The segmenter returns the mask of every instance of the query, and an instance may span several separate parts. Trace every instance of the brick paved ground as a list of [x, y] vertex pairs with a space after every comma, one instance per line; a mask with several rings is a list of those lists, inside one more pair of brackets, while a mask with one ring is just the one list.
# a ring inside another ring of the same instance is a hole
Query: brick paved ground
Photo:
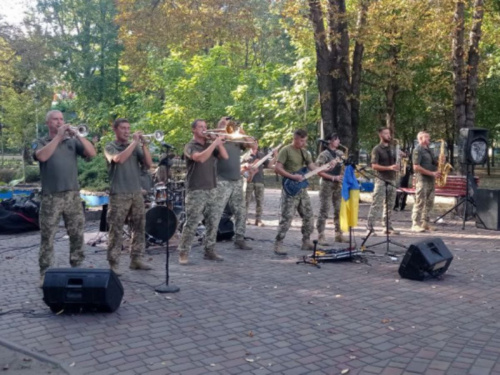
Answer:
[[[366, 256], [367, 263], [340, 262], [323, 264], [321, 269], [294, 263], [301, 254], [299, 221], [295, 222], [285, 241], [290, 256], [283, 259], [272, 254], [272, 244], [278, 217], [277, 191], [269, 191], [266, 197], [265, 228], [248, 227], [247, 235], [255, 238], [253, 251], [235, 250], [230, 243], [219, 244], [219, 252], [226, 260], [219, 264], [203, 261], [200, 246], [193, 248], [190, 266], [182, 267], [176, 263], [176, 253], [171, 268], [171, 282], [181, 287], [181, 292], [173, 295], [157, 295], [152, 288], [164, 280], [164, 254], [152, 248], [148, 256], [156, 269], [148, 272], [126, 270], [122, 278], [125, 294], [121, 307], [113, 314], [53, 315], [42, 301], [42, 292], [38, 287], [37, 253], [38, 233], [2, 237], [0, 252], [1, 309], [35, 310], [36, 317], [19, 313], [0, 315], [0, 337], [57, 360], [78, 373], [111, 374], [338, 374], [349, 368], [349, 374], [499, 374], [500, 367], [497, 360], [500, 353], [500, 303], [498, 297], [499, 233], [476, 229], [473, 222], [468, 222], [464, 232], [459, 222], [447, 219], [436, 234], [443, 239], [455, 257], [444, 279], [419, 282], [400, 279], [397, 272], [399, 262], [384, 256], [385, 246], [375, 248], [377, 255]], [[395, 240], [408, 244], [430, 235], [410, 233], [410, 212], [395, 213], [397, 227], [403, 231]], [[85, 267], [106, 268], [105, 252], [95, 252], [96, 248], [88, 247]], [[61, 229], [57, 243], [57, 266], [66, 267], [68, 263], [68, 242]], [[360, 226], [354, 231], [359, 246], [369, 204], [361, 204]], [[87, 223], [87, 238], [94, 236], [98, 223]], [[313, 201], [317, 211], [317, 193], [312, 193]], [[126, 269], [126, 257], [122, 254], [122, 270]], [[369, 243], [380, 241], [376, 236]]]

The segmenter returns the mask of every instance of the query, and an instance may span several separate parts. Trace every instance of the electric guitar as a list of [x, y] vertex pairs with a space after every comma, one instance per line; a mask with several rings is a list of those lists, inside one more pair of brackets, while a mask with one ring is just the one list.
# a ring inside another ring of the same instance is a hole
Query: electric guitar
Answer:
[[296, 181], [285, 177], [283, 177], [283, 188], [288, 196], [294, 196], [298, 194], [301, 190], [308, 187], [309, 185], [308, 179], [313, 176], [323, 171], [330, 169], [334, 167], [338, 164], [343, 162], [342, 158], [338, 157], [326, 164], [312, 171], [308, 171], [308, 167], [304, 167], [298, 171], [293, 174], [299, 174], [304, 176], [304, 180], [300, 181]]
[[243, 176], [246, 178], [247, 182], [251, 182], [254, 176], [258, 171], [258, 168], [269, 159], [270, 159], [277, 150], [282, 147], [283, 143], [281, 143], [281, 144], [271, 150], [269, 153], [253, 164], [249, 166], [247, 170], [243, 172]]

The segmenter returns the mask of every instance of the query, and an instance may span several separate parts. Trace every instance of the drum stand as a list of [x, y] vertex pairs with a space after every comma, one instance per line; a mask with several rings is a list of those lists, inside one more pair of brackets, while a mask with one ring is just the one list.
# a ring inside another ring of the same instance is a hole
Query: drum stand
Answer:
[[[167, 237], [166, 246], [166, 256], [165, 269], [166, 273], [165, 284], [163, 284], [155, 288], [155, 291], [159, 293], [175, 293], [180, 291], [180, 288], [174, 285], [169, 285], [169, 242], [170, 238]], [[167, 215], [166, 224], [166, 228], [169, 228], [169, 215]], [[169, 176], [169, 170], [170, 168], [168, 164], [167, 165], [167, 176]], [[168, 189], [167, 191], [167, 197], [168, 195]]]

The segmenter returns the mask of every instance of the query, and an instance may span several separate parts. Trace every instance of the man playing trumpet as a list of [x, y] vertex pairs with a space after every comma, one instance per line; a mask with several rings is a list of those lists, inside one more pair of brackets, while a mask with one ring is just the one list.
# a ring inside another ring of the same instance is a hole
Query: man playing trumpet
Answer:
[[109, 235], [107, 256], [110, 268], [119, 276], [119, 259], [123, 241], [122, 234], [124, 224], [127, 218], [131, 234], [130, 269], [137, 270], [151, 270], [150, 266], [142, 262], [141, 258], [145, 247], [145, 210], [140, 181], [141, 167], [149, 169], [153, 162], [146, 142], [140, 131], [134, 133], [130, 143], [130, 123], [125, 118], [119, 118], [114, 121], [113, 128], [116, 139], [105, 146], [105, 155], [109, 164], [110, 196], [108, 215]]
[[59, 221], [62, 214], [68, 234], [70, 249], [70, 265], [77, 268], [84, 260], [83, 242], [84, 224], [84, 219], [77, 177], [77, 156], [89, 158], [96, 156], [96, 151], [90, 142], [72, 129], [68, 124], [64, 124], [63, 114], [59, 111], [54, 110], [47, 113], [46, 122], [49, 132], [48, 136], [37, 140], [33, 145], [34, 152], [33, 157], [39, 162], [41, 179], [42, 191], [40, 214], [39, 218], [41, 235], [39, 258], [40, 275], [42, 285], [46, 270], [54, 264], [54, 238], [58, 228]]

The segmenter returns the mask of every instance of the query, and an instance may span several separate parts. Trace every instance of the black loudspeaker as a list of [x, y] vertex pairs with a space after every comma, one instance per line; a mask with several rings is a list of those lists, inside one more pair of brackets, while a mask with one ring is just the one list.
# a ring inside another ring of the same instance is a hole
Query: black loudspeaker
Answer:
[[230, 218], [226, 217], [223, 215], [219, 223], [217, 234], [216, 241], [221, 241], [228, 240], [232, 239], [235, 234], [234, 229], [234, 224]]
[[462, 164], [476, 165], [483, 164], [486, 162], [488, 155], [488, 129], [472, 128], [461, 128], [460, 130], [458, 143], [459, 157], [459, 163]]
[[453, 256], [444, 243], [440, 238], [430, 238], [411, 245], [404, 257], [399, 268], [399, 273], [401, 277], [421, 281], [429, 277], [437, 277], [443, 275], [449, 267], [453, 258]]
[[476, 203], [476, 227], [486, 229], [500, 231], [500, 190], [486, 189], [477, 189], [474, 199]]
[[43, 300], [53, 312], [66, 311], [89, 311], [114, 312], [120, 305], [124, 292], [123, 287], [119, 279], [115, 273], [109, 269], [58, 268], [51, 268], [46, 271], [43, 286]]

